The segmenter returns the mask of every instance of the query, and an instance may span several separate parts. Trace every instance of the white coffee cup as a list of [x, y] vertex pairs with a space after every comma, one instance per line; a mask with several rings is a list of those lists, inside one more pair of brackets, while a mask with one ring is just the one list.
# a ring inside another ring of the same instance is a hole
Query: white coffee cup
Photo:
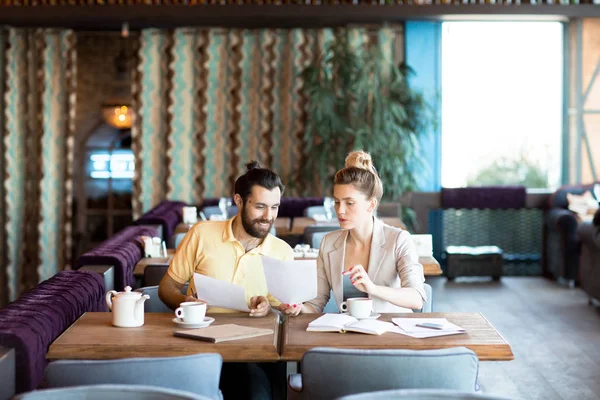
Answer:
[[372, 299], [366, 298], [349, 298], [341, 304], [340, 308], [342, 312], [348, 311], [350, 315], [356, 318], [366, 318], [371, 315], [373, 302]]
[[184, 302], [180, 304], [180, 307], [175, 310], [175, 315], [186, 323], [198, 323], [203, 322], [206, 314], [206, 303], [194, 302]]

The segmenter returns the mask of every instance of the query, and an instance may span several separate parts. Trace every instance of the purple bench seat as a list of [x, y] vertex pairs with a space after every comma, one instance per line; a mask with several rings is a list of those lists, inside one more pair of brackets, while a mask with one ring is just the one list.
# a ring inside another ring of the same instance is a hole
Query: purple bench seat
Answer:
[[177, 225], [183, 221], [182, 208], [188, 205], [186, 203], [179, 201], [173, 201], [165, 200], [144, 214], [134, 222], [137, 225], [161, 225], [162, 229], [163, 239], [168, 243]]
[[122, 230], [93, 249], [83, 254], [78, 260], [76, 264], [76, 268], [86, 265], [112, 265], [115, 270], [115, 290], [121, 291], [126, 286], [134, 286], [135, 282], [134, 269], [137, 263], [143, 256], [143, 251], [139, 236], [151, 236], [153, 237], [158, 235], [158, 229], [154, 227], [144, 226], [131, 226]]
[[16, 392], [21, 392], [33, 390], [38, 387], [43, 378], [44, 370], [47, 364], [46, 354], [51, 343], [85, 312], [104, 311], [106, 307], [104, 297], [104, 283], [102, 277], [97, 273], [86, 271], [62, 271], [21, 296], [15, 301], [0, 311], [0, 346], [11, 348], [15, 349], [16, 363]]

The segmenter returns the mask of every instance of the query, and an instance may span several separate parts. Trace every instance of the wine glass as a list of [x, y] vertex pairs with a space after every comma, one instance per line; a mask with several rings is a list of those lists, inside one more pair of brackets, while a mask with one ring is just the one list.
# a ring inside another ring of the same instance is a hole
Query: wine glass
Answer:
[[223, 197], [222, 196], [219, 200], [219, 202], [218, 206], [221, 212], [221, 214], [226, 220], [227, 214], [227, 202], [228, 204], [227, 198]]
[[324, 206], [327, 219], [327, 220], [331, 220], [333, 217], [334, 209], [334, 205], [335, 203], [333, 198], [331, 197], [325, 197], [324, 200]]

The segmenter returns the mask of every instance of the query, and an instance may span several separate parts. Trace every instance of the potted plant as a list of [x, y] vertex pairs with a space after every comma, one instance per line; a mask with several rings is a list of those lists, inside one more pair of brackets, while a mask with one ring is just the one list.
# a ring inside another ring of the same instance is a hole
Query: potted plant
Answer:
[[346, 155], [353, 149], [362, 149], [371, 153], [384, 186], [384, 200], [398, 200], [402, 193], [417, 190], [416, 176], [423, 168], [420, 152], [419, 139], [433, 121], [431, 111], [422, 94], [412, 89], [408, 79], [413, 71], [405, 64], [395, 65], [376, 43], [352, 41], [348, 29], [338, 29], [314, 63], [303, 70], [304, 87], [309, 101], [307, 127], [304, 138], [308, 161], [301, 170], [307, 183], [316, 183], [320, 194], [331, 194], [334, 173], [343, 166]]

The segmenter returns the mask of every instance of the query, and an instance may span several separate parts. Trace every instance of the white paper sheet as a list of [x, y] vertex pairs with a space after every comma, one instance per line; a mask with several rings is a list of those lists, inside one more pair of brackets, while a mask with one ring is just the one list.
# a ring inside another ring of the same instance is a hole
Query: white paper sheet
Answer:
[[[392, 321], [396, 326], [391, 332], [397, 333], [416, 338], [425, 338], [458, 334], [466, 332], [463, 328], [450, 322], [445, 318], [392, 318]], [[442, 330], [432, 329], [414, 326], [426, 322], [440, 324], [444, 327]]]
[[317, 275], [316, 264], [314, 260], [297, 260], [283, 261], [262, 255], [262, 260], [267, 286], [269, 293], [284, 304], [297, 304], [314, 299], [317, 295]]
[[245, 291], [243, 287], [219, 280], [200, 274], [194, 273], [194, 282], [198, 298], [207, 302], [209, 306], [213, 306], [242, 311], [250, 311], [246, 302]]

